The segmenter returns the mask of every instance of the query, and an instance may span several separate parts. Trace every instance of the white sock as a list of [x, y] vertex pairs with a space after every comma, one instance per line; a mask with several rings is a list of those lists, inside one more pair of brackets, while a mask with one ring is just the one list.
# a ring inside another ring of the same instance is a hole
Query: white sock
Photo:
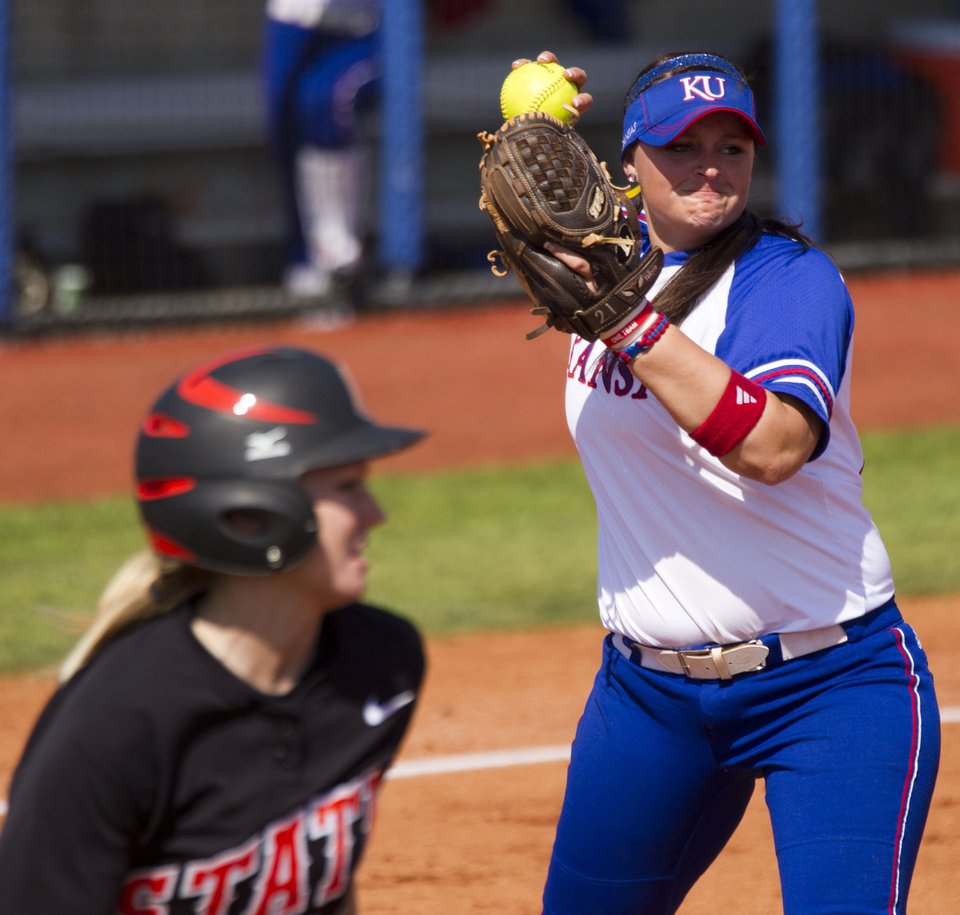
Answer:
[[355, 149], [333, 150], [306, 147], [298, 153], [296, 163], [296, 176], [304, 235], [311, 264], [320, 272], [328, 275], [338, 270], [352, 267], [359, 261], [362, 251], [359, 233], [359, 218], [362, 194], [361, 175], [363, 152]]

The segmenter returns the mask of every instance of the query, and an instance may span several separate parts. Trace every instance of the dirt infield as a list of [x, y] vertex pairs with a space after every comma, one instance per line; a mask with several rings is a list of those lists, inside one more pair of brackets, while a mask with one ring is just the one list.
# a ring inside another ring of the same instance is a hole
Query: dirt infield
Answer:
[[[388, 461], [390, 471], [425, 472], [453, 465], [503, 463], [574, 454], [561, 416], [565, 339], [555, 333], [528, 343], [522, 335], [536, 323], [521, 305], [362, 318], [349, 327], [326, 331], [307, 322], [0, 345], [4, 455], [0, 465], [0, 502], [82, 497], [126, 491], [132, 432], [145, 405], [173, 375], [209, 355], [261, 343], [300, 343], [319, 349], [349, 364], [370, 411], [380, 419], [425, 427], [434, 432], [423, 445]], [[363, 915], [458, 915], [535, 912], [563, 786], [565, 764], [555, 761], [392, 779], [386, 787], [370, 852], [362, 870], [360, 899]], [[401, 760], [410, 762], [452, 755], [568, 745], [599, 657], [600, 625], [535, 633], [483, 634], [430, 641], [431, 665], [423, 702]], [[854, 370], [854, 414], [861, 428], [915, 427], [960, 421], [960, 369], [955, 356], [960, 273], [855, 277], [850, 283], [859, 312]], [[683, 915], [767, 915], [780, 909], [773, 851], [760, 789], [734, 839], [682, 908]], [[941, 776], [914, 883], [912, 911], [937, 915], [960, 909], [956, 872], [960, 855], [960, 731], [957, 723], [946, 723]], [[960, 599], [908, 600], [905, 609], [931, 656], [943, 708], [960, 707]], [[43, 676], [0, 680], [0, 787], [2, 791], [29, 727], [53, 685]]]
[[[5, 434], [0, 472], [0, 502], [125, 492], [129, 481], [131, 436], [148, 402], [179, 372], [225, 350], [269, 343], [290, 343], [312, 346], [347, 364], [360, 385], [366, 405], [374, 415], [428, 428], [434, 434], [422, 445], [389, 461], [391, 470], [431, 470], [454, 464], [500, 463], [574, 453], [562, 416], [562, 393], [566, 338], [554, 332], [528, 342], [523, 335], [539, 323], [521, 304], [426, 313], [370, 316], [340, 330], [322, 331], [306, 321], [168, 333], [148, 332], [36, 343], [0, 343], [0, 386]], [[960, 412], [960, 379], [954, 322], [960, 322], [960, 274], [936, 273], [856, 279], [850, 283], [858, 306], [854, 376], [854, 417], [862, 428], [926, 426], [948, 421]]]

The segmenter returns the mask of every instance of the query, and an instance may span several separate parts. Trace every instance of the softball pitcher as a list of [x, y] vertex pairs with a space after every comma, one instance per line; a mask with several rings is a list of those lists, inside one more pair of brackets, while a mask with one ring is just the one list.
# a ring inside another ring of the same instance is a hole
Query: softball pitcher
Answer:
[[13, 780], [8, 816], [0, 837], [0, 912], [22, 915], [229, 915], [288, 912], [352, 915], [354, 875], [370, 832], [379, 788], [411, 719], [425, 667], [420, 636], [408, 621], [360, 601], [368, 578], [364, 547], [385, 516], [367, 487], [368, 461], [414, 444], [422, 432], [376, 424], [360, 412], [337, 366], [313, 352], [283, 346], [229, 355], [189, 371], [162, 394], [144, 417], [136, 453], [136, 496], [152, 549], [124, 565], [104, 593], [96, 620], [64, 664], [62, 682], [32, 733]]
[[[730, 61], [712, 54], [686, 53], [664, 57], [642, 70], [625, 97], [621, 161], [639, 211], [642, 253], [659, 248], [665, 260], [646, 303], [628, 304], [622, 323], [588, 339], [572, 331], [566, 386], [567, 419], [596, 502], [598, 529], [598, 602], [606, 635], [601, 665], [576, 733], [543, 900], [546, 915], [657, 915], [673, 912], [733, 834], [759, 778], [763, 780], [781, 875], [784, 911], [792, 915], [903, 914], [939, 763], [939, 717], [932, 676], [916, 634], [900, 615], [887, 551], [862, 499], [863, 455], [849, 411], [854, 311], [844, 281], [830, 258], [793, 226], [756, 217], [747, 207], [756, 149], [765, 144], [747, 79]], [[553, 244], [537, 256], [541, 266], [553, 256], [581, 276], [586, 297], [598, 284], [588, 253]], [[717, 911], [739, 912], [736, 895], [716, 902]], [[568, 316], [558, 315], [552, 325], [571, 332]], [[750, 895], [750, 874], [744, 873], [741, 892]], [[583, 70], [567, 71], [582, 84]]]

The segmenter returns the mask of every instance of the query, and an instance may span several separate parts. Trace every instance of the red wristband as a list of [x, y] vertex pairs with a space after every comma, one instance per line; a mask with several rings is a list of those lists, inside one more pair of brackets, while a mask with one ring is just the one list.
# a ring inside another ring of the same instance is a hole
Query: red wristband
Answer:
[[716, 458], [725, 455], [744, 439], [760, 420], [764, 409], [767, 393], [763, 387], [753, 382], [738, 372], [732, 371], [727, 385], [717, 404], [707, 418], [690, 436]]
[[641, 309], [633, 315], [610, 335], [601, 340], [609, 349], [618, 350], [634, 335], [640, 330], [644, 329], [656, 320], [656, 315], [649, 301], [645, 301]]

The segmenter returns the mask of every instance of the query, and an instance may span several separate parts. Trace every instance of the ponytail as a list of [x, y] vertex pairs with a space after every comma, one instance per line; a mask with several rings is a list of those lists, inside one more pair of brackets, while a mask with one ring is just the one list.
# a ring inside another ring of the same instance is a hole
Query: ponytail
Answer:
[[772, 219], [763, 219], [746, 210], [736, 221], [691, 255], [684, 265], [656, 296], [653, 304], [659, 312], [667, 315], [673, 324], [680, 325], [709, 289], [738, 258], [755, 246], [765, 232], [793, 239], [804, 250], [814, 244], [794, 226]]
[[127, 559], [110, 580], [99, 598], [93, 622], [63, 662], [59, 670], [60, 683], [65, 683], [81, 669], [110, 641], [133, 624], [168, 612], [189, 598], [206, 590], [210, 575], [193, 567], [162, 560], [150, 550], [144, 550]]

